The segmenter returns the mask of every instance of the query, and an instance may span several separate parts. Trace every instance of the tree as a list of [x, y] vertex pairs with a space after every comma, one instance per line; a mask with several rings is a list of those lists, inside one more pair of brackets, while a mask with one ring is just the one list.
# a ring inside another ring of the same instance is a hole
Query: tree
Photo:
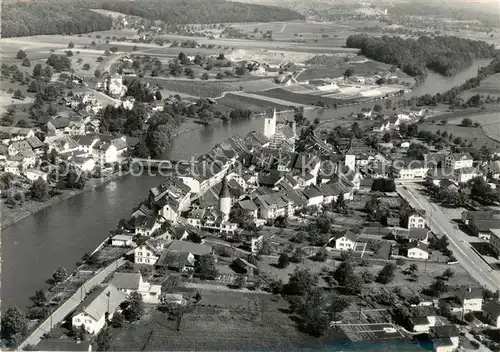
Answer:
[[30, 63], [29, 57], [28, 59], [27, 57], [23, 59], [22, 66], [29, 67], [31, 66], [31, 61]]
[[313, 336], [320, 336], [328, 326], [329, 322], [329, 317], [325, 310], [326, 301], [321, 291], [316, 289], [307, 294], [303, 302], [298, 304], [298, 313], [302, 316], [301, 328], [303, 331]]
[[350, 303], [350, 299], [349, 298], [345, 296], [333, 295], [330, 299], [329, 304], [330, 304], [328, 308], [327, 308], [330, 320], [337, 321], [339, 320], [339, 314], [349, 307]]
[[290, 275], [289, 282], [287, 286], [287, 293], [294, 295], [303, 295], [308, 292], [310, 292], [313, 288], [317, 286], [319, 280], [317, 275], [310, 272], [310, 270], [305, 268], [296, 268], [292, 274]]
[[418, 268], [417, 264], [411, 264], [409, 267], [408, 271], [411, 273], [418, 272]]
[[23, 59], [27, 57], [27, 55], [23, 50], [19, 50], [16, 55], [16, 59]]
[[70, 49], [74, 48], [74, 44], [71, 40], [68, 45], [69, 50]]
[[433, 296], [434, 297], [438, 297], [443, 293], [447, 291], [447, 286], [443, 279], [439, 278], [438, 278], [429, 286], [428, 290], [429, 294]]
[[16, 126], [21, 128], [25, 128], [29, 126], [27, 121], [23, 119], [21, 119], [17, 122]]
[[229, 215], [229, 218], [232, 223], [236, 223], [241, 228], [246, 229], [250, 228], [253, 223], [253, 217], [249, 210], [233, 207]]
[[472, 120], [469, 118], [465, 118], [461, 121], [461, 125], [465, 127], [471, 127], [473, 124]]
[[214, 280], [218, 273], [215, 263], [215, 258], [210, 254], [205, 254], [200, 257], [195, 264], [195, 272], [199, 277], [203, 279]]
[[38, 91], [38, 85], [37, 81], [33, 80], [34, 81], [31, 81], [29, 86], [27, 90], [27, 92], [32, 93], [37, 93]]
[[384, 284], [385, 284], [389, 283], [393, 281], [395, 276], [395, 272], [396, 266], [392, 263], [387, 263], [381, 270], [378, 274], [377, 277], [377, 282]]
[[351, 295], [356, 295], [361, 293], [363, 286], [363, 279], [358, 275], [353, 274], [349, 276], [348, 276], [344, 283], [344, 286], [346, 294]]
[[82, 66], [82, 69], [87, 71], [90, 70], [91, 66], [90, 68], [90, 64], [86, 63]]
[[375, 104], [373, 109], [375, 112], [379, 112], [383, 111], [383, 106], [380, 104]]
[[16, 89], [13, 93], [13, 97], [14, 99], [18, 99], [20, 100], [24, 99], [24, 95], [22, 93], [19, 89]]
[[317, 252], [316, 253], [312, 259], [316, 261], [323, 262], [325, 262], [328, 258], [328, 253], [326, 249], [322, 248]]
[[127, 301], [127, 306], [124, 312], [124, 316], [128, 321], [133, 322], [139, 320], [142, 316], [144, 312], [144, 308], [142, 295], [136, 291], [129, 294]]
[[96, 78], [100, 78], [102, 74], [100, 70], [96, 69], [94, 72], [94, 77]]
[[334, 276], [335, 280], [341, 285], [345, 285], [348, 279], [354, 275], [354, 270], [352, 264], [349, 260], [342, 262], [339, 266], [335, 271]]
[[33, 303], [37, 306], [44, 306], [47, 302], [47, 298], [45, 290], [39, 289], [35, 292], [35, 294], [32, 298]]
[[19, 308], [15, 307], [11, 307], [2, 315], [1, 326], [2, 337], [8, 341], [9, 345], [13, 347], [17, 346], [26, 335], [28, 331], [28, 327], [26, 318], [23, 312]]
[[454, 276], [454, 271], [452, 269], [448, 268], [442, 273], [441, 277], [446, 280], [448, 280]]
[[290, 262], [290, 260], [287, 254], [286, 253], [282, 253], [279, 257], [278, 260], [277, 267], [282, 269], [288, 267]]
[[163, 97], [162, 98], [162, 94], [161, 91], [157, 90], [155, 93], [155, 99], [159, 101], [161, 101]]
[[348, 77], [346, 78], [353, 76], [354, 74], [354, 69], [350, 67], [346, 69], [344, 73], [344, 77]]
[[209, 77], [208, 73], [204, 72], [201, 77], [202, 80], [208, 80], [209, 78]]
[[240, 76], [244, 76], [247, 72], [247, 69], [245, 65], [243, 64], [242, 64], [237, 67], [236, 67], [235, 71], [236, 75]]
[[40, 177], [38, 179], [34, 181], [30, 189], [30, 191], [32, 199], [42, 202], [46, 201], [49, 197], [49, 187], [47, 182], [45, 181]]
[[101, 331], [97, 336], [96, 342], [98, 351], [107, 351], [110, 349], [111, 333], [110, 328], [106, 328], [102, 330]]
[[67, 277], [67, 272], [65, 268], [61, 267], [59, 267], [53, 274], [53, 276], [52, 276], [55, 282], [58, 283], [64, 281]]

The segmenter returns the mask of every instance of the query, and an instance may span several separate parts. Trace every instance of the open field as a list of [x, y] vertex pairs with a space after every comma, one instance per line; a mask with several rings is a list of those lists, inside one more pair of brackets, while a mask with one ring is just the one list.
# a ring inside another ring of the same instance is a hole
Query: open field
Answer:
[[424, 123], [419, 125], [419, 130], [425, 130], [430, 131], [435, 133], [437, 130], [441, 130], [441, 132], [447, 131], [449, 135], [451, 133], [455, 137], [461, 137], [463, 141], [466, 141], [466, 143], [472, 142], [474, 147], [479, 148], [484, 145], [488, 146], [494, 150], [500, 149], [500, 143], [493, 140], [484, 132], [482, 128], [466, 127], [459, 126], [455, 125], [445, 125]]
[[249, 109], [253, 111], [264, 111], [274, 107], [274, 108], [282, 110], [284, 109], [288, 109], [291, 107], [288, 105], [283, 105], [260, 99], [256, 99], [249, 96], [239, 95], [228, 93], [223, 98], [217, 99], [216, 109], [220, 109], [224, 111], [228, 111], [232, 109]]
[[[293, 321], [281, 311], [288, 309], [288, 303], [282, 299], [268, 294], [244, 293], [239, 292], [199, 290], [203, 299], [197, 304], [192, 304], [182, 318], [179, 331], [176, 330], [176, 320], [169, 320], [168, 313], [154, 311], [135, 324], [128, 324], [117, 332], [111, 343], [111, 350], [133, 351], [144, 350], [156, 351], [165, 350], [280, 350], [304, 348], [325, 350], [325, 346], [318, 340], [302, 333], [298, 332]], [[195, 291], [185, 292], [188, 296], [194, 296]]]

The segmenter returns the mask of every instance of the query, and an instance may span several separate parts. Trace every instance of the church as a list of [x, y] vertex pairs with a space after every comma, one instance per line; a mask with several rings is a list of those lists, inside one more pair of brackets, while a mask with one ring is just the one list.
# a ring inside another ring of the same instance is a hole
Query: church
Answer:
[[270, 141], [269, 148], [274, 149], [285, 151], [293, 152], [295, 151], [296, 129], [296, 125], [295, 121], [291, 121], [285, 120], [281, 122], [277, 122], [277, 112], [274, 108], [272, 116], [265, 115], [263, 133]]

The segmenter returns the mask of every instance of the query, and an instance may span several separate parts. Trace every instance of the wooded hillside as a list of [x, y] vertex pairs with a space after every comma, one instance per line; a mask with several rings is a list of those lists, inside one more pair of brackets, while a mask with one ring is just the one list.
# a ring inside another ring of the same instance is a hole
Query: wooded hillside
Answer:
[[14, 37], [47, 34], [75, 34], [110, 29], [112, 25], [112, 19], [85, 8], [81, 7], [77, 3], [52, 1], [53, 2], [9, 3], [4, 3], [2, 7], [1, 20], [1, 25], [2, 37]]
[[161, 20], [168, 23], [178, 24], [195, 23], [245, 22], [258, 22], [285, 21], [305, 18], [301, 14], [292, 10], [273, 6], [250, 4], [217, 0], [144, 0], [131, 2], [118, 0], [112, 1], [96, 2], [96, 5], [103, 9], [124, 13], [154, 20]]
[[362, 54], [374, 60], [397, 66], [409, 75], [416, 76], [426, 75], [428, 68], [441, 74], [449, 76], [454, 74], [459, 70], [464, 68], [470, 66], [475, 58], [489, 58], [494, 57], [497, 53], [493, 46], [483, 41], [475, 41], [452, 36], [438, 36], [432, 37], [422, 36], [418, 40], [384, 36], [379, 38], [362, 34], [349, 36], [345, 42], [348, 47], [361, 49]]

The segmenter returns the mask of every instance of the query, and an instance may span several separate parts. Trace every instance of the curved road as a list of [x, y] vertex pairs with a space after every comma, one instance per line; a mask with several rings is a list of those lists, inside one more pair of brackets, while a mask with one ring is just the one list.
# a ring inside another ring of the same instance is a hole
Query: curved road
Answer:
[[473, 278], [486, 288], [495, 292], [500, 289], [500, 274], [495, 271], [478, 256], [472, 249], [465, 234], [455, 228], [450, 219], [443, 212], [440, 207], [432, 203], [416, 189], [410, 185], [403, 186], [405, 187], [398, 186], [396, 191], [416, 209], [425, 209], [427, 216], [427, 224], [434, 233], [446, 235], [449, 239], [450, 247], [459, 262]]

